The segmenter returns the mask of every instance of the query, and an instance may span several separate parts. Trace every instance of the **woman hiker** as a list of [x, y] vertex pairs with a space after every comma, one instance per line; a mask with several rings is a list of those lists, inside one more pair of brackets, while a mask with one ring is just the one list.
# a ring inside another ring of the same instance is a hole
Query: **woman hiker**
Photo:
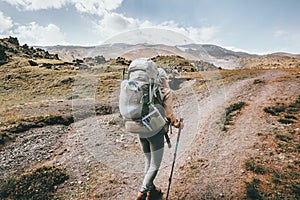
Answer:
[[[156, 200], [162, 198], [162, 194], [161, 189], [155, 186], [153, 182], [158, 172], [162, 160], [164, 149], [164, 135], [168, 133], [169, 127], [168, 122], [163, 129], [153, 136], [147, 138], [143, 137], [139, 137], [142, 150], [146, 158], [145, 167], [145, 172], [144, 177], [141, 188], [136, 197], [136, 200]], [[177, 128], [181, 127], [181, 128], [185, 127], [183, 123], [176, 119], [173, 113], [173, 92], [170, 88], [166, 72], [162, 68], [158, 68], [159, 74], [161, 81], [162, 86], [161, 93], [161, 103], [164, 109], [165, 115], [171, 125]]]

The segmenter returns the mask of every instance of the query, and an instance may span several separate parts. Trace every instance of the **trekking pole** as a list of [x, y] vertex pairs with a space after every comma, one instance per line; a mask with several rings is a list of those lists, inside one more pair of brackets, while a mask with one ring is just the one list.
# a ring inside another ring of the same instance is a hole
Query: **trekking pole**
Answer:
[[177, 152], [179, 141], [180, 136], [182, 127], [181, 126], [182, 121], [183, 123], [183, 118], [180, 118], [180, 127], [179, 127], [177, 139], [174, 153], [174, 157], [172, 165], [171, 172], [169, 179], [169, 183], [167, 193], [166, 200], [168, 200], [169, 193], [172, 179], [173, 172], [176, 158]]
[[122, 82], [125, 78], [125, 68], [123, 68], [122, 73]]

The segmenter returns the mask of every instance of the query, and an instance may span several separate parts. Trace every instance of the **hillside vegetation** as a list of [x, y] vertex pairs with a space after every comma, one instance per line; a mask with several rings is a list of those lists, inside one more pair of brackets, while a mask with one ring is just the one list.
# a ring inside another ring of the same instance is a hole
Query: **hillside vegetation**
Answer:
[[[65, 61], [43, 49], [19, 44], [17, 37], [0, 38], [0, 199], [25, 199], [133, 199], [137, 192], [142, 178], [142, 172], [125, 173], [124, 163], [135, 164], [141, 155], [137, 138], [123, 132], [123, 123], [118, 110], [119, 89], [123, 68], [127, 68], [132, 61], [121, 56], [111, 59], [107, 59], [101, 55], [84, 58], [74, 57], [74, 61]], [[187, 138], [193, 140], [186, 150], [179, 146], [180, 155], [176, 163], [172, 188], [170, 195], [172, 199], [294, 199], [300, 196], [299, 163], [299, 122], [300, 72], [299, 57], [282, 54], [259, 56], [230, 52], [228, 59], [232, 57], [243, 64], [244, 68], [226, 70], [202, 60], [191, 60], [179, 55], [158, 55], [151, 58], [167, 71], [176, 96], [175, 105], [176, 115], [184, 106], [185, 124], [181, 146]], [[158, 176], [157, 183], [165, 192], [170, 166], [165, 166]], [[209, 45], [210, 52], [217, 48], [216, 54], [222, 58], [224, 49]], [[173, 143], [176, 138], [176, 133], [169, 136]], [[196, 109], [199, 113], [192, 116]], [[129, 160], [134, 153], [134, 160]]]
[[[15, 138], [11, 133], [17, 130], [27, 130], [34, 127], [41, 127], [42, 124], [47, 125], [52, 124], [49, 119], [59, 122], [61, 117], [69, 121], [73, 111], [71, 106], [72, 100], [78, 100], [92, 97], [97, 101], [95, 110], [98, 114], [111, 112], [116, 109], [118, 95], [114, 95], [118, 92], [122, 68], [127, 68], [131, 61], [124, 58], [120, 57], [106, 61], [104, 57], [99, 56], [82, 59], [76, 59], [72, 62], [67, 62], [59, 59], [58, 54], [51, 54], [43, 49], [30, 47], [26, 44], [20, 45], [18, 39], [13, 37], [0, 39], [1, 59], [2, 63], [0, 67], [0, 91], [2, 95], [0, 97], [0, 129], [2, 137], [1, 141], [2, 145], [9, 138]], [[215, 69], [216, 67], [208, 63], [201, 61], [190, 61], [178, 56], [159, 56], [152, 59], [160, 66], [163, 67], [168, 71], [174, 69], [178, 72], [196, 72], [208, 69]], [[26, 110], [34, 108], [34, 112]], [[61, 103], [68, 101], [70, 103]], [[62, 104], [60, 107], [56, 104]]]
[[267, 55], [256, 57], [249, 57], [239, 58], [238, 61], [239, 62], [246, 68], [253, 69], [268, 69], [287, 68], [299, 68], [300, 66], [300, 57], [298, 56], [293, 56], [285, 54], [269, 54], [271, 55]]

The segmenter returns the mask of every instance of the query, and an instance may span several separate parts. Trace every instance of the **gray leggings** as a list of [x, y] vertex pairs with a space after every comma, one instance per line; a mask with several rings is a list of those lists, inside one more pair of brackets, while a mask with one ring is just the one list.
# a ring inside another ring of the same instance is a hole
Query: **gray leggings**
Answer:
[[141, 138], [140, 136], [140, 140], [141, 146], [146, 158], [145, 167], [145, 173], [144, 178], [140, 192], [145, 192], [150, 190], [154, 188], [154, 186], [153, 182], [156, 176], [160, 166], [162, 160], [164, 149], [164, 137], [165, 131], [163, 130], [161, 131], [155, 135], [149, 138]]

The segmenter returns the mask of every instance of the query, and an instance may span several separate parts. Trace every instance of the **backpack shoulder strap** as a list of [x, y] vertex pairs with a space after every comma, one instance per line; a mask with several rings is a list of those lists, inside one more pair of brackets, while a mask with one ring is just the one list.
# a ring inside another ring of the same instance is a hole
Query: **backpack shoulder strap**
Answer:
[[122, 71], [122, 82], [125, 78], [125, 70], [126, 72], [125, 66]]
[[149, 88], [149, 102], [152, 102], [153, 100], [154, 93], [155, 91], [154, 84], [154, 80], [152, 79], [150, 79]]
[[157, 101], [160, 105], [164, 105], [163, 101], [162, 96], [161, 88], [158, 88], [154, 94], [155, 100], [157, 100]]

